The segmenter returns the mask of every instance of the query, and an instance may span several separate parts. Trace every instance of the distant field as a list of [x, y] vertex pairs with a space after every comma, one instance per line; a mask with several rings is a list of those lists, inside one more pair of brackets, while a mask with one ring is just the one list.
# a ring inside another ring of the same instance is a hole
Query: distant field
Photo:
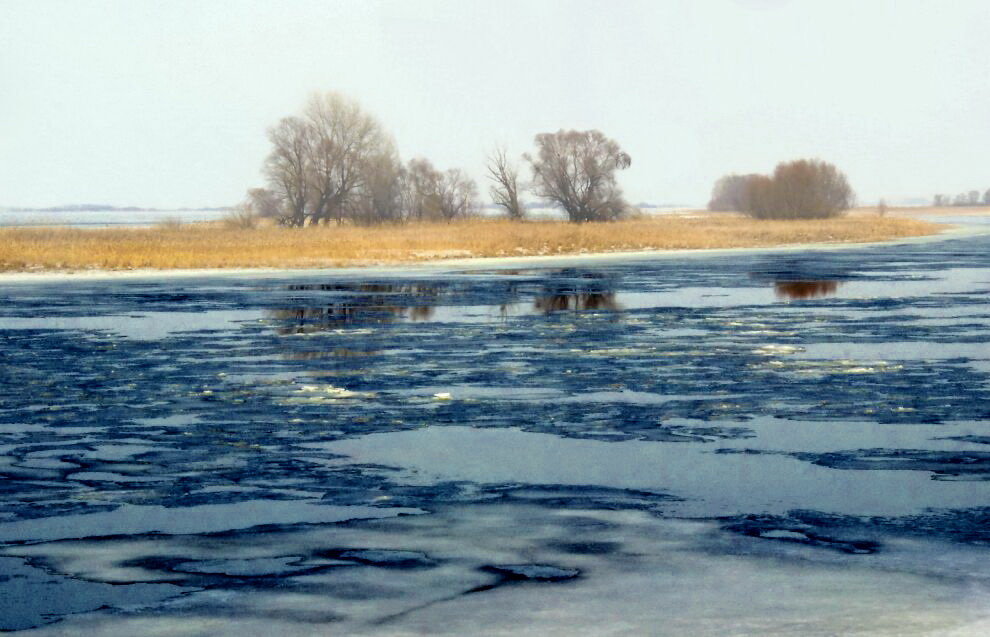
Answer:
[[450, 258], [573, 254], [658, 249], [706, 249], [830, 242], [866, 242], [937, 233], [944, 226], [902, 217], [895, 212], [882, 218], [860, 212], [837, 219], [814, 221], [756, 221], [733, 214], [694, 213], [640, 218], [615, 223], [515, 222], [495, 220], [458, 222], [453, 224], [425, 223], [378, 227], [337, 226], [297, 229], [262, 227], [254, 229], [230, 229], [219, 223], [198, 223], [147, 228], [0, 228], [0, 271], [152, 268], [156, 269], [250, 267], [302, 268], [386, 264]]

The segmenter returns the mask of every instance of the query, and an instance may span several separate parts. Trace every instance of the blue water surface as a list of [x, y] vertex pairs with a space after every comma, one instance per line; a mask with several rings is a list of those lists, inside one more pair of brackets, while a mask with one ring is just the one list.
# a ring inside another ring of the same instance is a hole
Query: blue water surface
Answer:
[[315, 634], [540, 633], [725, 634], [730, 625], [740, 634], [924, 634], [945, 629], [981, 631], [990, 573], [990, 237], [842, 250], [768, 252], [571, 264], [564, 267], [218, 276], [8, 284], [0, 295], [0, 628], [109, 634]]

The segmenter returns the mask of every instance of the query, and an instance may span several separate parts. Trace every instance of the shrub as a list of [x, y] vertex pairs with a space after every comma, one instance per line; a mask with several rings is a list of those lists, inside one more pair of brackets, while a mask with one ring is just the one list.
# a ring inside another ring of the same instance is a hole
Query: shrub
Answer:
[[156, 225], [157, 228], [163, 230], [177, 230], [183, 227], [183, 223], [180, 217], [170, 216], [161, 219]]
[[222, 222], [225, 228], [233, 230], [240, 229], [253, 229], [257, 227], [259, 220], [259, 216], [248, 206], [240, 205], [234, 207], [223, 217]]
[[829, 218], [837, 216], [854, 205], [855, 197], [845, 175], [832, 164], [817, 159], [811, 160], [803, 159], [778, 164], [772, 176], [761, 175], [731, 176], [724, 177], [717, 182], [713, 194], [712, 209], [724, 209], [723, 206], [730, 205], [756, 219], [804, 219]]
[[708, 204], [708, 211], [732, 211], [741, 212], [747, 210], [749, 206], [749, 186], [751, 180], [760, 175], [743, 175], [731, 174], [718, 179], [713, 188], [711, 198]]
[[854, 195], [845, 175], [833, 165], [820, 160], [799, 160], [780, 164], [776, 167], [772, 180], [773, 203], [768, 216], [775, 218], [828, 218], [833, 217], [850, 208], [854, 202]]

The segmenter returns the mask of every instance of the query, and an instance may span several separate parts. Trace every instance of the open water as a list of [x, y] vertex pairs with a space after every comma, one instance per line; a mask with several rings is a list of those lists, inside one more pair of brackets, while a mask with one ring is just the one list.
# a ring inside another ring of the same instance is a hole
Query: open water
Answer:
[[408, 271], [7, 284], [0, 298], [0, 629], [51, 634], [131, 635], [412, 634], [639, 634], [678, 635], [986, 634], [990, 626], [990, 237], [977, 237], [878, 248], [604, 262], [560, 268]]

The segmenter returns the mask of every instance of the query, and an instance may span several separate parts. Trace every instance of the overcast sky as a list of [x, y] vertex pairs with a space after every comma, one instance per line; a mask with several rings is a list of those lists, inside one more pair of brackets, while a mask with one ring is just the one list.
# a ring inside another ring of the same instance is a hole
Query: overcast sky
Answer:
[[393, 133], [403, 158], [424, 155], [441, 168], [464, 167], [481, 180], [484, 155], [498, 142], [517, 154], [531, 150], [533, 134], [565, 128], [598, 128], [632, 154], [632, 167], [619, 177], [630, 201], [706, 203], [714, 179], [728, 172], [767, 172], [780, 160], [816, 155], [845, 170], [862, 201], [990, 188], [990, 1], [877, 0], [491, 1], [170, 1], [0, 0], [0, 205], [53, 205], [84, 202], [170, 207], [226, 205], [238, 201], [246, 188], [263, 183], [259, 169], [268, 148], [264, 130], [284, 116], [298, 112], [311, 91], [337, 90], [355, 98]]

